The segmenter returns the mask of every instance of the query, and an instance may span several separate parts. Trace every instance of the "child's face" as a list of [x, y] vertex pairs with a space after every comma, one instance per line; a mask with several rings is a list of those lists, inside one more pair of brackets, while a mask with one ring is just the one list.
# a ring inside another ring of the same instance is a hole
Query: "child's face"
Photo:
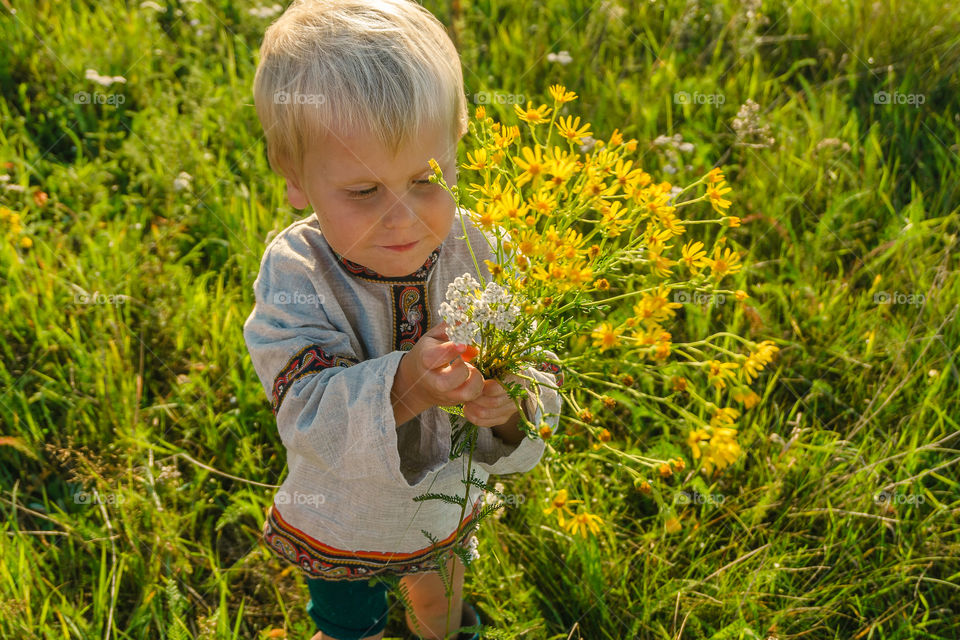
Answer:
[[304, 156], [302, 183], [298, 184], [295, 177], [287, 177], [287, 195], [292, 206], [304, 209], [309, 203], [316, 213], [322, 233], [331, 247], [345, 258], [367, 267], [384, 276], [402, 276], [415, 272], [448, 235], [455, 216], [455, 202], [440, 186], [427, 182], [432, 172], [428, 163], [432, 157], [438, 161], [449, 185], [455, 184], [456, 141], [445, 126], [428, 127], [422, 135], [398, 150], [395, 156], [370, 134], [333, 132], [323, 140], [310, 146]]

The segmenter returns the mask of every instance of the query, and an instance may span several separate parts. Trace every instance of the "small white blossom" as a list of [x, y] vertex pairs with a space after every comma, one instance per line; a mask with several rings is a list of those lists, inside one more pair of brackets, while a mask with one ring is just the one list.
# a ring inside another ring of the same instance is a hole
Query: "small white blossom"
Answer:
[[248, 13], [258, 18], [264, 19], [272, 17], [282, 11], [283, 7], [279, 4], [274, 4], [269, 7], [256, 7], [248, 9]]
[[468, 542], [466, 546], [469, 556], [472, 562], [479, 559], [480, 555], [478, 549], [478, 539], [476, 536], [472, 536]]
[[547, 54], [547, 60], [551, 62], [556, 62], [562, 65], [566, 65], [570, 63], [574, 59], [570, 56], [569, 51], [563, 50], [556, 53], [551, 53], [553, 52]]
[[181, 191], [190, 188], [191, 184], [192, 176], [185, 172], [180, 172], [177, 177], [174, 181], [173, 186], [174, 191]]
[[126, 79], [121, 76], [103, 76], [93, 69], [86, 69], [85, 74], [85, 78], [93, 81], [103, 86], [109, 86], [114, 83], [126, 83]]

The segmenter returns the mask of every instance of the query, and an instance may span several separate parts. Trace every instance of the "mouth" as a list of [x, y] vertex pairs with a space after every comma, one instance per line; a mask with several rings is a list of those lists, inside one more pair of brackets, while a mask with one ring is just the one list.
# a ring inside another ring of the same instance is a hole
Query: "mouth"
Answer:
[[418, 241], [415, 241], [408, 244], [398, 245], [384, 246], [383, 248], [398, 252], [407, 251], [415, 247], [418, 243]]

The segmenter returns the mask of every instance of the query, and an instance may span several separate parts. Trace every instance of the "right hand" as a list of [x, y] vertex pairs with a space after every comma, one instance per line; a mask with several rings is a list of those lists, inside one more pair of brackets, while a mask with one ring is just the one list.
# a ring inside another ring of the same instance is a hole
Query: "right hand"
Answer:
[[479, 371], [463, 359], [471, 360], [476, 354], [475, 348], [451, 342], [446, 333], [447, 323], [441, 323], [424, 334], [411, 350], [404, 355], [401, 361], [401, 367], [405, 367], [409, 384], [407, 391], [431, 406], [451, 406], [474, 400], [482, 394], [484, 387], [484, 380]]

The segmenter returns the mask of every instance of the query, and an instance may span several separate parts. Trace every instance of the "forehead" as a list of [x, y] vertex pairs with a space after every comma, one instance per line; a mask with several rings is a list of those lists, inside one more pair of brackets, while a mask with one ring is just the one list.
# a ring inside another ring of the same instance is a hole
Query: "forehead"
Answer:
[[382, 142], [371, 131], [328, 129], [325, 135], [309, 144], [305, 152], [305, 170], [311, 172], [318, 170], [331, 182], [368, 181], [402, 181], [410, 178], [412, 174], [422, 172], [429, 169], [428, 161], [433, 157], [442, 162], [456, 154], [456, 141], [446, 126], [425, 126], [405, 144], [395, 150]]

